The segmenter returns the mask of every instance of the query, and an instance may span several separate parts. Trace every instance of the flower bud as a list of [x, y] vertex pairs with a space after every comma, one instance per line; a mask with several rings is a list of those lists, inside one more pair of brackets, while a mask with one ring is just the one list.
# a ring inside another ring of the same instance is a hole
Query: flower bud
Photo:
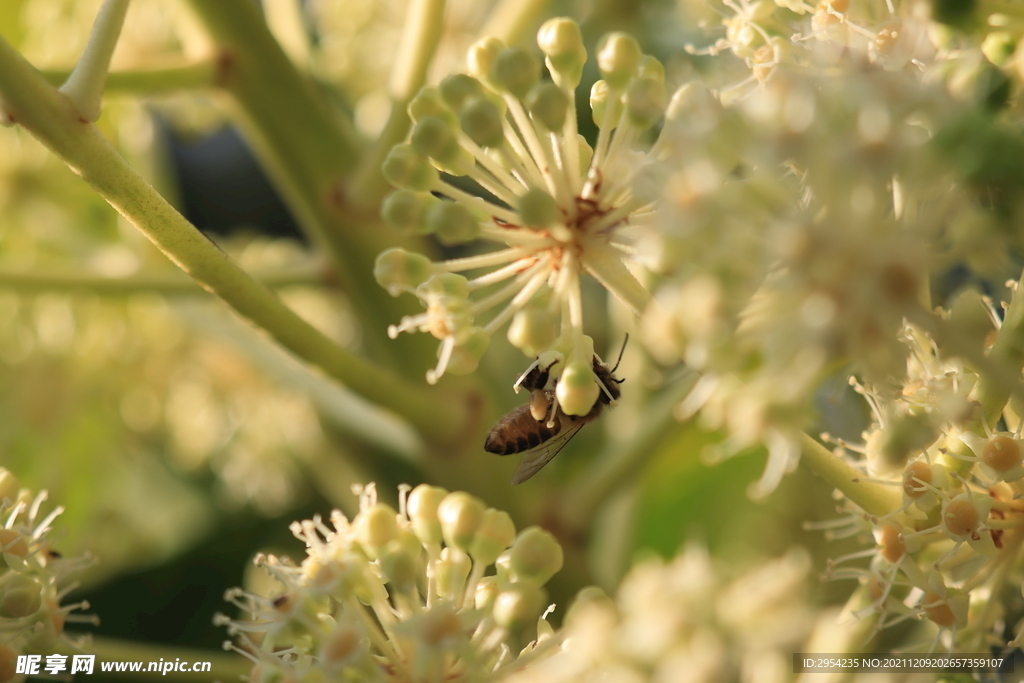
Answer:
[[641, 59], [642, 55], [639, 45], [634, 37], [624, 32], [612, 32], [604, 36], [598, 44], [597, 55], [597, 62], [603, 78], [615, 90], [622, 90], [635, 75]]
[[453, 111], [459, 111], [467, 100], [486, 96], [483, 85], [477, 79], [465, 74], [452, 74], [440, 82], [439, 89], [440, 95], [446, 105]]
[[505, 139], [502, 124], [502, 112], [493, 102], [483, 97], [473, 97], [466, 100], [459, 113], [461, 129], [477, 144], [484, 147], [497, 148], [503, 146]]
[[587, 55], [579, 26], [574, 20], [564, 17], [551, 18], [543, 24], [538, 32], [537, 39], [538, 46], [546, 56], [546, 61], [553, 79], [558, 86], [574, 89], [579, 85]]
[[530, 584], [515, 584], [500, 592], [496, 598], [492, 611], [493, 618], [498, 625], [509, 630], [516, 631], [535, 623], [546, 603], [546, 592], [538, 586]]
[[23, 573], [16, 573], [4, 584], [0, 600], [0, 616], [13, 619], [29, 616], [38, 611], [42, 603], [42, 587], [39, 582]]
[[549, 348], [556, 338], [558, 329], [558, 319], [551, 311], [544, 307], [527, 306], [516, 313], [509, 327], [507, 335], [511, 344], [522, 351], [527, 356], [532, 358]]
[[[665, 113], [666, 121], [686, 121], [693, 116], [711, 109], [716, 110], [720, 108], [719, 103], [705, 86], [696, 82], [689, 82], [679, 87], [675, 92], [670, 100]], [[706, 114], [700, 118], [707, 118]]]
[[410, 554], [399, 539], [389, 543], [380, 555], [380, 566], [386, 580], [397, 590], [401, 592], [407, 592], [416, 588], [416, 581], [420, 571], [418, 563], [419, 556]]
[[5, 468], [0, 467], [0, 502], [5, 498], [13, 502], [16, 500], [20, 486], [18, 479], [10, 471]]
[[652, 56], [648, 55], [644, 55], [641, 59], [638, 68], [637, 78], [652, 78], [656, 80], [664, 82], [665, 78], [665, 70], [663, 65], [659, 60]]
[[519, 99], [524, 99], [534, 85], [538, 82], [540, 74], [540, 65], [535, 55], [523, 47], [510, 47], [497, 54], [491, 67], [490, 75], [492, 83], [498, 88], [499, 92], [507, 92]]
[[397, 296], [401, 293], [413, 291], [433, 274], [433, 265], [427, 257], [398, 248], [392, 248], [381, 253], [376, 260], [373, 273], [378, 284], [385, 289], [393, 296]]
[[621, 97], [618, 92], [614, 92], [605, 80], [597, 80], [591, 88], [590, 103], [594, 123], [600, 127], [605, 124], [606, 111], [610, 101], [611, 110], [609, 122], [613, 129], [617, 125], [623, 111]]
[[480, 525], [469, 549], [469, 553], [474, 561], [486, 565], [492, 564], [516, 539], [515, 527], [510, 516], [505, 512], [491, 508], [485, 511]]
[[552, 226], [562, 221], [563, 216], [556, 200], [546, 192], [538, 188], [532, 188], [519, 198], [519, 212], [525, 225], [533, 228], [542, 229]]
[[652, 78], [640, 78], [632, 83], [627, 90], [624, 97], [625, 112], [630, 123], [640, 129], [645, 130], [653, 126], [663, 115], [666, 105], [666, 93], [663, 81]]
[[468, 550], [483, 519], [485, 508], [480, 500], [464, 492], [456, 492], [448, 495], [441, 503], [438, 510], [438, 514], [445, 542], [448, 546], [458, 548], [462, 550]]
[[439, 558], [435, 565], [438, 594], [445, 600], [455, 600], [462, 592], [472, 564], [470, 557], [460, 549], [453, 547], [447, 547], [442, 550]]
[[468, 152], [462, 149], [455, 134], [451, 121], [434, 116], [428, 116], [416, 123], [411, 136], [411, 143], [414, 149], [421, 154], [435, 160], [444, 166], [444, 170], [454, 175], [465, 175], [465, 169], [472, 163], [468, 156]]
[[557, 86], [551, 83], [546, 83], [533, 87], [526, 97], [526, 103], [532, 118], [540, 123], [550, 131], [561, 131], [565, 121], [569, 103], [568, 96]]
[[483, 578], [478, 582], [476, 591], [474, 604], [477, 610], [486, 611], [490, 611], [493, 607], [495, 601], [499, 593], [498, 580], [497, 576], [488, 576]]
[[382, 170], [385, 177], [391, 184], [401, 189], [424, 191], [429, 190], [439, 182], [438, 171], [430, 165], [426, 158], [417, 152], [411, 144], [403, 143], [393, 147], [383, 163]]
[[356, 521], [357, 529], [357, 537], [361, 545], [370, 557], [375, 559], [382, 553], [387, 545], [399, 538], [399, 530], [396, 513], [390, 506], [378, 503], [366, 509], [361, 511]]
[[429, 234], [433, 229], [425, 222], [425, 215], [427, 208], [440, 201], [429, 193], [415, 192], [408, 190], [399, 190], [388, 195], [382, 206], [381, 214], [386, 223], [404, 235], [422, 235]]
[[464, 205], [458, 202], [439, 201], [426, 211], [425, 220], [430, 232], [435, 234], [440, 242], [447, 247], [471, 241], [479, 237], [481, 230], [480, 223]]
[[480, 360], [489, 347], [491, 335], [481, 327], [472, 327], [464, 339], [460, 340], [453, 350], [447, 368], [447, 372], [454, 375], [468, 375], [477, 369]]
[[441, 272], [432, 276], [417, 288], [417, 295], [430, 299], [437, 299], [441, 298], [461, 300], [468, 300], [469, 292], [468, 282], [464, 276], [455, 273]]
[[454, 114], [444, 99], [437, 86], [425, 86], [418, 92], [410, 102], [407, 108], [408, 113], [413, 122], [417, 123], [421, 120], [428, 117], [437, 117], [450, 122], [454, 121]]
[[563, 566], [563, 552], [561, 546], [550, 533], [535, 525], [522, 531], [516, 539], [509, 552], [509, 575], [513, 582], [527, 582], [540, 586], [547, 582]]
[[440, 522], [438, 518], [438, 509], [441, 502], [449, 493], [443, 488], [422, 484], [414, 489], [409, 495], [407, 502], [407, 509], [409, 518], [416, 536], [424, 546], [438, 545], [442, 539], [442, 534]]
[[15, 558], [25, 558], [28, 554], [28, 546], [26, 542], [25, 537], [15, 530], [6, 528], [0, 528], [0, 548], [2, 548], [2, 555], [0, 555], [0, 569], [10, 566], [9, 561], [16, 562]]
[[491, 79], [491, 71], [497, 57], [505, 48], [505, 44], [499, 39], [492, 37], [486, 37], [474, 44], [469, 50], [467, 56], [467, 62], [471, 74], [494, 91], [500, 90]]
[[592, 362], [576, 361], [568, 364], [561, 376], [555, 391], [562, 411], [569, 415], [583, 416], [589, 413], [598, 399], [600, 391], [593, 369]]

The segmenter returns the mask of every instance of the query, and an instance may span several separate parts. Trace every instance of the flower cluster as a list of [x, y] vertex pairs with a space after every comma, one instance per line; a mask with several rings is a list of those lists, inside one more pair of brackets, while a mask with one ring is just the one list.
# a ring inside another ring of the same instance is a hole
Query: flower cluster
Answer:
[[[531, 358], [551, 350], [559, 360], [552, 379], [565, 378], [558, 397], [567, 415], [587, 414], [600, 393], [592, 368], [594, 343], [585, 334], [581, 276], [587, 272], [637, 314], [648, 304], [648, 293], [626, 265], [635, 252], [634, 242], [655, 217], [655, 197], [637, 193], [635, 181], [659, 154], [660, 140], [646, 154], [635, 149], [661, 119], [668, 105], [663, 67], [655, 58], [643, 55], [635, 39], [624, 33], [607, 34], [597, 47], [597, 61], [602, 77], [591, 89], [591, 113], [600, 130], [593, 150], [578, 133], [575, 94], [587, 55], [577, 23], [559, 17], [543, 24], [537, 37], [552, 81], [541, 80], [541, 63], [530, 49], [506, 46], [493, 37], [475, 44], [468, 53], [469, 74], [457, 74], [421, 91], [408, 108], [415, 123], [409, 141], [395, 147], [385, 162], [384, 173], [399, 190], [386, 199], [383, 212], [388, 223], [409, 234], [433, 234], [445, 246], [483, 239], [508, 247], [479, 255], [432, 263], [424, 256], [397, 249], [382, 253], [374, 273], [391, 294], [412, 293], [422, 301], [427, 312], [403, 319], [389, 334], [425, 330], [441, 340], [438, 365], [426, 375], [432, 384], [446, 372], [470, 373], [487, 347], [491, 336], [510, 321], [509, 340]], [[486, 270], [471, 279], [459, 273]]]
[[[517, 533], [508, 514], [485, 506], [473, 496], [425, 485], [401, 491], [399, 512], [377, 500], [374, 485], [360, 490], [360, 513], [350, 522], [339, 510], [332, 513], [330, 527], [319, 518], [292, 525], [292, 532], [307, 545], [308, 555], [300, 566], [273, 556], [259, 556], [256, 561], [284, 586], [283, 592], [272, 599], [235, 589], [225, 596], [252, 619], [217, 618], [239, 642], [225, 644], [254, 660], [252, 682], [283, 680], [458, 681], [495, 680], [552, 652], [554, 632], [545, 620], [546, 593], [542, 587], [562, 566], [562, 549], [550, 534], [535, 526]], [[485, 575], [492, 564], [497, 573]]]
[[0, 467], [0, 545], [2, 549], [0, 556], [0, 683], [23, 680], [25, 675], [16, 673], [16, 662], [18, 655], [29, 653], [50, 654], [59, 643], [77, 649], [84, 644], [83, 640], [71, 638], [64, 630], [66, 623], [98, 623], [95, 617], [73, 614], [76, 610], [89, 608], [86, 602], [62, 605], [61, 600], [78, 585], [68, 580], [71, 575], [90, 565], [93, 558], [83, 556], [75, 559], [64, 558], [52, 548], [47, 538], [52, 531], [51, 524], [64, 508], [58, 507], [43, 515], [46, 491], [35, 495], [27, 489], [19, 489], [18, 480], [7, 470]]
[[[624, 579], [613, 602], [597, 589], [585, 589], [567, 613], [564, 642], [557, 654], [509, 678], [510, 683], [568, 683], [597, 680], [666, 682], [783, 681], [792, 679], [792, 653], [806, 646], [809, 637], [835, 620], [835, 613], [819, 616], [804, 595], [811, 562], [805, 553], [795, 551], [729, 581], [703, 549], [689, 548], [670, 563], [652, 559], [635, 566]], [[837, 631], [829, 642], [819, 640], [815, 645], [840, 651], [845, 644]]]

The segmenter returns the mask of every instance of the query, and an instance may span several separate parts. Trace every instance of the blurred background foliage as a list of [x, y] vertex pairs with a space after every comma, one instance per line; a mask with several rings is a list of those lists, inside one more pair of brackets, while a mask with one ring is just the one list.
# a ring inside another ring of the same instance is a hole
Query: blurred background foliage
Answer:
[[[567, 550], [568, 566], [551, 585], [553, 599], [563, 605], [584, 584], [614, 586], [634, 557], [652, 552], [671, 558], [688, 539], [740, 568], [798, 543], [812, 548], [814, 567], [848, 547], [802, 529], [803, 520], [829, 517], [834, 504], [829, 487], [801, 470], [764, 501], [752, 504], [745, 491], [765, 466], [763, 453], [709, 465], [701, 454], [721, 436], [668, 418], [656, 398], [680, 379], [654, 366], [637, 343], [629, 344], [619, 375], [626, 377], [622, 405], [577, 437], [541, 476], [513, 490], [507, 483], [515, 461], [483, 453], [483, 437], [494, 420], [521, 400], [509, 388], [528, 361], [498, 334], [471, 385], [485, 397], [474, 430], [452, 454], [425, 443], [406, 424], [295, 361], [191, 282], [64, 165], [21, 129], [0, 128], [0, 396], [0, 463], [65, 506], [63, 553], [93, 552], [101, 560], [84, 576], [82, 590], [103, 622], [96, 633], [217, 648], [225, 634], [209, 622], [226, 587], [239, 584], [254, 552], [277, 548], [301, 558], [301, 546], [287, 533], [287, 523], [338, 507], [353, 512], [350, 484], [375, 480], [386, 498], [400, 483], [460, 487], [513, 514], [519, 527], [539, 522], [557, 534]], [[300, 315], [347, 349], [365, 350], [367, 329], [337, 282], [335, 267], [304, 238], [233, 124], [235, 109], [212, 82], [190, 89], [118, 87], [117, 72], [191, 63], [201, 75], [208, 52], [207, 32], [178, 0], [132, 0], [99, 127], [136, 169], [245, 268], [271, 284]], [[390, 105], [386, 85], [405, 13], [403, 0], [308, 0], [299, 6], [288, 0], [265, 0], [262, 7], [275, 36], [296, 65], [316, 82], [366, 151], [381, 131]], [[566, 13], [581, 19], [588, 48], [608, 29], [631, 30], [643, 47], [666, 62], [670, 83], [679, 83], [702, 63], [681, 49], [696, 36], [698, 21], [688, 3], [603, 1], [536, 3], [523, 43], [545, 17]], [[101, 0], [6, 0], [0, 4], [0, 33], [57, 82], [79, 55]], [[566, 528], [558, 510], [588, 476], [599, 456], [646, 430], [644, 453], [576, 528]], [[465, 53], [490, 18], [494, 3], [451, 0], [429, 82], [461, 69]], [[635, 322], [596, 285], [585, 291], [592, 336], [604, 357], [612, 357]], [[379, 230], [377, 195], [352, 219], [364, 230]], [[842, 600], [843, 586], [816, 586], [823, 602]], [[598, 77], [591, 61], [579, 93]], [[593, 144], [593, 122], [581, 122]], [[421, 368], [407, 378], [422, 383]]]

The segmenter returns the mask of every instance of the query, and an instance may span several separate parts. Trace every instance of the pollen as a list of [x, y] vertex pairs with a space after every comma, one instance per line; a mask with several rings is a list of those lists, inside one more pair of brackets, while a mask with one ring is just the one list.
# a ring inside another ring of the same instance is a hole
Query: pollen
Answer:
[[949, 503], [943, 515], [944, 522], [948, 530], [952, 533], [959, 536], [966, 536], [975, 533], [981, 522], [977, 509], [971, 501], [964, 499], [955, 499]]
[[1015, 439], [1004, 435], [999, 435], [990, 439], [983, 447], [981, 457], [984, 464], [998, 472], [1005, 472], [1021, 463], [1022, 458], [1019, 444]]
[[928, 489], [921, 483], [930, 484], [932, 481], [932, 472], [930, 467], [924, 462], [918, 461], [909, 464], [904, 471], [903, 478], [903, 491], [908, 498], [916, 499], [925, 494]]

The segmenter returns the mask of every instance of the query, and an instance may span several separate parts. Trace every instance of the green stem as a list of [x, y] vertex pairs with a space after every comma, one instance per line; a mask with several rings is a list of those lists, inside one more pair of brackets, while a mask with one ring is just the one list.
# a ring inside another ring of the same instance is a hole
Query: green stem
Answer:
[[491, 13], [481, 33], [481, 37], [494, 36], [509, 45], [532, 42], [531, 30], [536, 30], [541, 18], [548, 9], [549, 0], [501, 0]]
[[[106, 662], [142, 662], [142, 671], [132, 673], [131, 680], [154, 681], [187, 681], [193, 683], [202, 683], [206, 681], [232, 681], [248, 676], [252, 669], [253, 663], [239, 655], [217, 651], [155, 645], [98, 636], [93, 638], [88, 651], [97, 656], [94, 674], [103, 674], [99, 664]], [[196, 672], [168, 671], [166, 675], [158, 671], [146, 671], [150, 662], [158, 663], [161, 659], [165, 662], [173, 662], [177, 659], [187, 663], [208, 662], [212, 665], [209, 672]]]
[[[107, 277], [88, 272], [58, 271], [19, 271], [0, 268], [0, 288], [9, 288], [22, 292], [86, 290], [108, 297], [130, 296], [141, 291], [149, 291], [171, 296], [207, 295], [206, 291], [195, 281], [177, 273], [159, 274], [145, 274], [123, 277]], [[319, 286], [324, 285], [324, 275], [318, 269], [306, 266], [264, 273], [254, 273], [253, 277], [266, 286], [272, 288], [281, 288], [298, 285]]]
[[400, 52], [393, 67], [389, 87], [391, 99], [391, 111], [387, 123], [370, 151], [363, 160], [353, 185], [353, 195], [362, 207], [377, 205], [390, 187], [380, 170], [386, 156], [392, 147], [404, 139], [409, 129], [410, 121], [407, 111], [408, 104], [426, 82], [427, 72], [435, 54], [443, 31], [445, 0], [413, 0], [407, 9]]
[[387, 325], [400, 319], [402, 315], [418, 313], [407, 296], [396, 300], [375, 284], [372, 271], [375, 258], [383, 249], [403, 243], [399, 236], [377, 219], [376, 213], [360, 212], [347, 183], [360, 157], [360, 144], [349, 122], [330, 107], [311, 79], [296, 70], [270, 32], [256, 3], [249, 0], [187, 0], [219, 48], [219, 84], [237, 103], [240, 127], [302, 228], [331, 255], [339, 267], [339, 278], [360, 318], [367, 352], [379, 359], [419, 374], [434, 362], [434, 345], [418, 335], [405, 335], [399, 341], [386, 338]]
[[70, 101], [55, 89], [4, 40], [0, 39], [0, 96], [8, 119], [18, 122], [65, 161], [86, 182], [186, 272], [206, 288], [221, 297], [243, 317], [270, 333], [281, 345], [348, 385], [352, 390], [410, 420], [426, 436], [441, 440], [452, 439], [467, 416], [449, 401], [439, 400], [438, 394], [419, 384], [408, 384], [390, 372], [372, 364], [334, 343], [287, 307], [276, 295], [249, 275], [183, 217], [129, 166], [92, 124], [83, 122]]
[[658, 444], [672, 426], [677, 424], [675, 410], [679, 404], [692, 389], [697, 377], [696, 373], [690, 373], [677, 381], [647, 409], [644, 421], [628, 443], [613, 442], [597, 459], [595, 463], [575, 482], [570, 485], [559, 509], [559, 515], [568, 529], [579, 530], [588, 528], [596, 512], [614, 493], [635, 480], [642, 470], [643, 464], [656, 453]]
[[[218, 71], [217, 65], [212, 59], [184, 64], [159, 68], [124, 71], [114, 71], [108, 74], [105, 89], [105, 93], [128, 93], [136, 95], [153, 95], [182, 90], [207, 88], [215, 84]], [[43, 70], [42, 74], [51, 85], [58, 86], [65, 82], [70, 74], [70, 70]]]
[[870, 514], [878, 516], [883, 516], [898, 508], [901, 503], [901, 497], [897, 489], [866, 481], [863, 474], [849, 465], [809, 435], [803, 434], [801, 438], [802, 454], [800, 462], [842, 493], [850, 500]]

